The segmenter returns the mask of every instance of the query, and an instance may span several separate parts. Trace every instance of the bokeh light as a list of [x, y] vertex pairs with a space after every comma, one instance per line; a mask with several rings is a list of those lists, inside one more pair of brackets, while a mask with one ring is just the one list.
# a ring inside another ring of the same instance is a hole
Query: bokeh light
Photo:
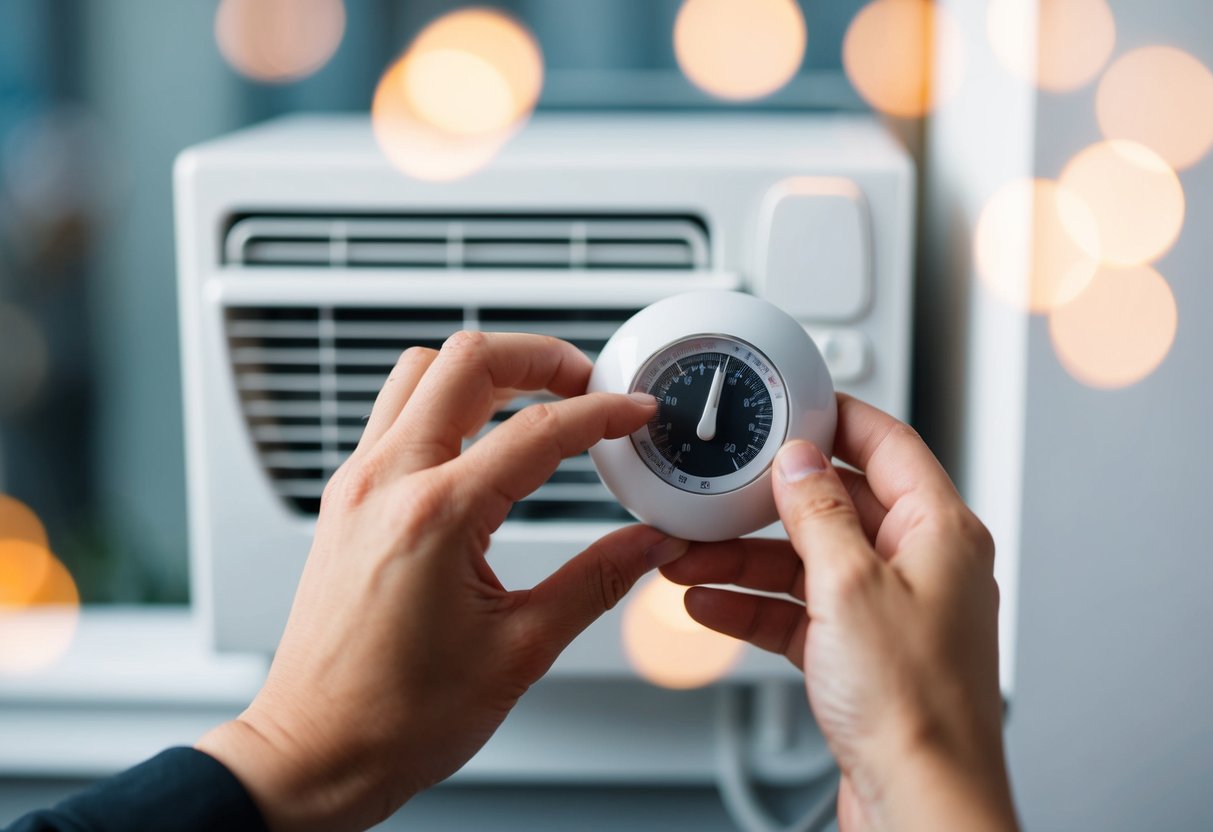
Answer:
[[214, 24], [215, 37], [221, 54], [234, 69], [249, 78], [268, 83], [288, 83], [311, 75], [328, 63], [342, 40], [346, 23], [346, 10], [342, 0], [221, 0], [217, 8]]
[[542, 56], [536, 40], [519, 22], [501, 12], [485, 9], [468, 9], [449, 14], [435, 21], [421, 31], [405, 55], [404, 81], [408, 95], [419, 118], [439, 130], [459, 135], [482, 135], [499, 133], [514, 126], [534, 110], [544, 80]]
[[10, 304], [0, 303], [0, 417], [16, 413], [37, 400], [44, 389], [48, 376], [50, 363], [49, 350], [45, 336], [40, 326], [20, 307]]
[[[79, 622], [79, 605], [74, 603], [43, 604], [12, 611], [0, 607], [0, 675], [28, 675], [47, 669], [63, 658], [73, 642]], [[59, 561], [54, 561], [55, 568], [66, 573]]]
[[623, 645], [629, 660], [634, 668], [642, 677], [659, 686], [675, 689], [686, 689], [704, 686], [719, 679], [729, 672], [742, 655], [743, 643], [703, 627], [685, 611], [683, 599], [686, 588], [672, 583], [659, 574], [654, 574], [634, 592], [623, 614]]
[[8, 495], [0, 494], [0, 541], [11, 540], [27, 542], [45, 548], [49, 545], [46, 530], [35, 512], [22, 502]]
[[1099, 230], [1092, 210], [1080, 199], [1051, 180], [1017, 180], [999, 189], [983, 209], [976, 226], [974, 249], [978, 273], [984, 283], [997, 297], [1014, 307], [1037, 313], [1044, 313], [1076, 297], [1092, 279], [1099, 265], [1099, 258], [1090, 253], [1099, 251]]
[[0, 538], [0, 610], [10, 610], [29, 606], [38, 600], [51, 574], [53, 564], [56, 559], [45, 546], [21, 540]]
[[767, 96], [784, 86], [795, 74], [803, 61], [807, 40], [807, 29], [803, 14], [794, 0], [686, 0], [678, 13], [674, 28], [674, 49], [680, 67], [688, 79], [709, 94], [729, 100], [749, 100]]
[[[905, 118], [921, 117], [956, 94], [963, 78], [964, 51], [961, 29], [949, 13], [928, 0], [875, 0], [862, 9], [851, 22], [843, 42], [843, 63], [847, 76], [860, 95], [874, 108], [889, 115]], [[936, 83], [936, 68], [947, 68], [940, 76], [946, 85]]]
[[1102, 131], [1107, 138], [1131, 140], [1150, 148], [1175, 169], [1184, 169], [1198, 162], [1213, 146], [1213, 72], [1189, 53], [1173, 47], [1153, 46], [1133, 50], [1115, 61], [1101, 80], [1096, 97], [1096, 111]]
[[1078, 297], [1055, 310], [1050, 316], [1050, 332], [1056, 353], [1065, 369], [1079, 381], [1097, 388], [1114, 389], [1134, 384], [1152, 373], [1167, 355], [1174, 341], [1178, 323], [1177, 307], [1172, 291], [1163, 277], [1148, 265], [1127, 269], [1104, 268]]
[[515, 115], [512, 111], [513, 96], [502, 74], [491, 64], [470, 52], [448, 49], [439, 49], [418, 54], [407, 67], [404, 76], [407, 92], [416, 112], [434, 127], [456, 135], [480, 135], [500, 130], [502, 125], [511, 123]]
[[79, 617], [79, 593], [70, 572], [48, 549], [45, 529], [31, 509], [13, 498], [0, 494], [0, 673], [9, 674], [31, 673], [46, 668], [63, 656], [73, 640]]
[[397, 168], [419, 179], [439, 181], [463, 177], [486, 165], [527, 119], [536, 105], [543, 83], [543, 61], [537, 42], [517, 21], [500, 12], [486, 9], [465, 9], [439, 18], [419, 34], [402, 58], [392, 64], [380, 80], [372, 105], [372, 124], [380, 149]]
[[1083, 150], [1066, 165], [1059, 178], [1060, 185], [1085, 202], [1095, 217], [1099, 232], [1097, 249], [1091, 248], [1089, 238], [1084, 229], [1072, 224], [1073, 217], [1063, 212], [1062, 219], [1075, 242], [1105, 263], [1126, 266], [1152, 262], [1160, 257], [1174, 244], [1182, 230], [1186, 208], [1184, 192], [1177, 175], [1162, 158], [1144, 146], [1133, 142], [1114, 140], [1097, 143]]
[[434, 181], [452, 180], [471, 174], [491, 161], [512, 135], [510, 131], [488, 136], [460, 136], [444, 133], [418, 119], [406, 93], [406, 66], [401, 61], [392, 65], [379, 83], [372, 103], [372, 125], [376, 139], [383, 153], [398, 169], [419, 179]]
[[1093, 80], [1111, 56], [1116, 40], [1115, 20], [1106, 0], [1040, 0], [1035, 20], [1024, 0], [991, 0], [987, 12], [987, 33], [995, 54], [1002, 64], [1015, 75], [1048, 91], [1065, 92], [1080, 88]]

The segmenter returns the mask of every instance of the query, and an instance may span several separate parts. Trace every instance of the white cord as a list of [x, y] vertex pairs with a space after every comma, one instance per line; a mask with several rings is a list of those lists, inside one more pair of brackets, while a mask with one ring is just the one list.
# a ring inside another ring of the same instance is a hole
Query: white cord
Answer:
[[[817, 832], [834, 819], [838, 790], [836, 782], [798, 819], [788, 824], [774, 819], [755, 793], [752, 768], [748, 753], [748, 728], [745, 722], [743, 691], [738, 686], [720, 686], [717, 695], [716, 722], [716, 742], [717, 784], [724, 806], [738, 827], [745, 832]], [[823, 765], [820, 761], [815, 770], [805, 771], [804, 784], [809, 785], [838, 773], [832, 758], [826, 758]]]

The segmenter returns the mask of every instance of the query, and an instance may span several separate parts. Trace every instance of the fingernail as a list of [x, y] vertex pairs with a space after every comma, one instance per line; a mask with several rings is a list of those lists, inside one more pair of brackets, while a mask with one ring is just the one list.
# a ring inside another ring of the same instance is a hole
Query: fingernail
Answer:
[[649, 568], [656, 568], [672, 562], [682, 556], [689, 548], [689, 542], [679, 538], [667, 537], [646, 551], [645, 556]]
[[656, 398], [650, 394], [641, 392], [637, 392], [629, 394], [629, 398], [638, 403], [647, 406], [655, 406], [656, 402]]
[[810, 443], [801, 441], [787, 445], [780, 453], [777, 460], [778, 471], [785, 482], [795, 483], [811, 475], [825, 470], [826, 462], [820, 451]]

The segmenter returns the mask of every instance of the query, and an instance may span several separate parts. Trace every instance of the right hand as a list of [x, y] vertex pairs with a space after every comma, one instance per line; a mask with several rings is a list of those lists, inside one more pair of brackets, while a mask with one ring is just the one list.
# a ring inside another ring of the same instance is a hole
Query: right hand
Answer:
[[[246, 787], [272, 830], [354, 830], [378, 823], [418, 792], [457, 771], [491, 736], [522, 694], [544, 674], [569, 642], [618, 601], [645, 572], [685, 552], [686, 543], [644, 526], [628, 526], [599, 539], [534, 586], [506, 590], [485, 558], [490, 538], [516, 502], [542, 485], [565, 458], [579, 454], [600, 440], [627, 436], [650, 420], [657, 406], [652, 396], [584, 393], [593, 365], [575, 346], [554, 338], [530, 334], [462, 333], [449, 339], [439, 353], [418, 347], [405, 352], [380, 393], [358, 447], [326, 487], [312, 545], [290, 616], [264, 686], [243, 714], [206, 734], [196, 747], [221, 761]], [[464, 438], [478, 434], [497, 407], [519, 390], [543, 389], [564, 399], [522, 409], [463, 450]]]
[[939, 463], [912, 429], [888, 415], [847, 395], [840, 395], [836, 456], [866, 473], [834, 468], [812, 444], [794, 441], [783, 448], [776, 462], [775, 499], [791, 541], [749, 540], [696, 544], [679, 560], [662, 568], [667, 578], [684, 585], [723, 584], [790, 594], [805, 604], [695, 585], [684, 600], [689, 614], [703, 625], [783, 655], [805, 671], [809, 703], [843, 773], [838, 801], [841, 829], [1014, 829], [1016, 825], [1003, 756], [997, 634], [998, 591], [993, 576], [994, 547], [990, 534], [963, 502]]

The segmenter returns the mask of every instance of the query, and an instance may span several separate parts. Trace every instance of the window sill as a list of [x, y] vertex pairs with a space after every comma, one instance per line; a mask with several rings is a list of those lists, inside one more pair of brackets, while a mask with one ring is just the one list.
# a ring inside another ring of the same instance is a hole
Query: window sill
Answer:
[[206, 730], [239, 713], [260, 687], [268, 666], [265, 657], [215, 655], [210, 651], [200, 625], [187, 607], [85, 607], [71, 648], [52, 668], [29, 676], [0, 675], [0, 776], [90, 777], [108, 775], [136, 763], [171, 745], [192, 744]]
[[[27, 676], [0, 675], [0, 778], [95, 778], [117, 773], [171, 746], [192, 744], [210, 728], [237, 715], [258, 691], [269, 665], [266, 656], [212, 654], [201, 623], [187, 607], [96, 607], [83, 610], [76, 638], [67, 654], [47, 671]], [[630, 784], [705, 785], [714, 781], [713, 690], [665, 691], [630, 679], [587, 677], [541, 682], [531, 689], [487, 746], [453, 778], [462, 783]]]

